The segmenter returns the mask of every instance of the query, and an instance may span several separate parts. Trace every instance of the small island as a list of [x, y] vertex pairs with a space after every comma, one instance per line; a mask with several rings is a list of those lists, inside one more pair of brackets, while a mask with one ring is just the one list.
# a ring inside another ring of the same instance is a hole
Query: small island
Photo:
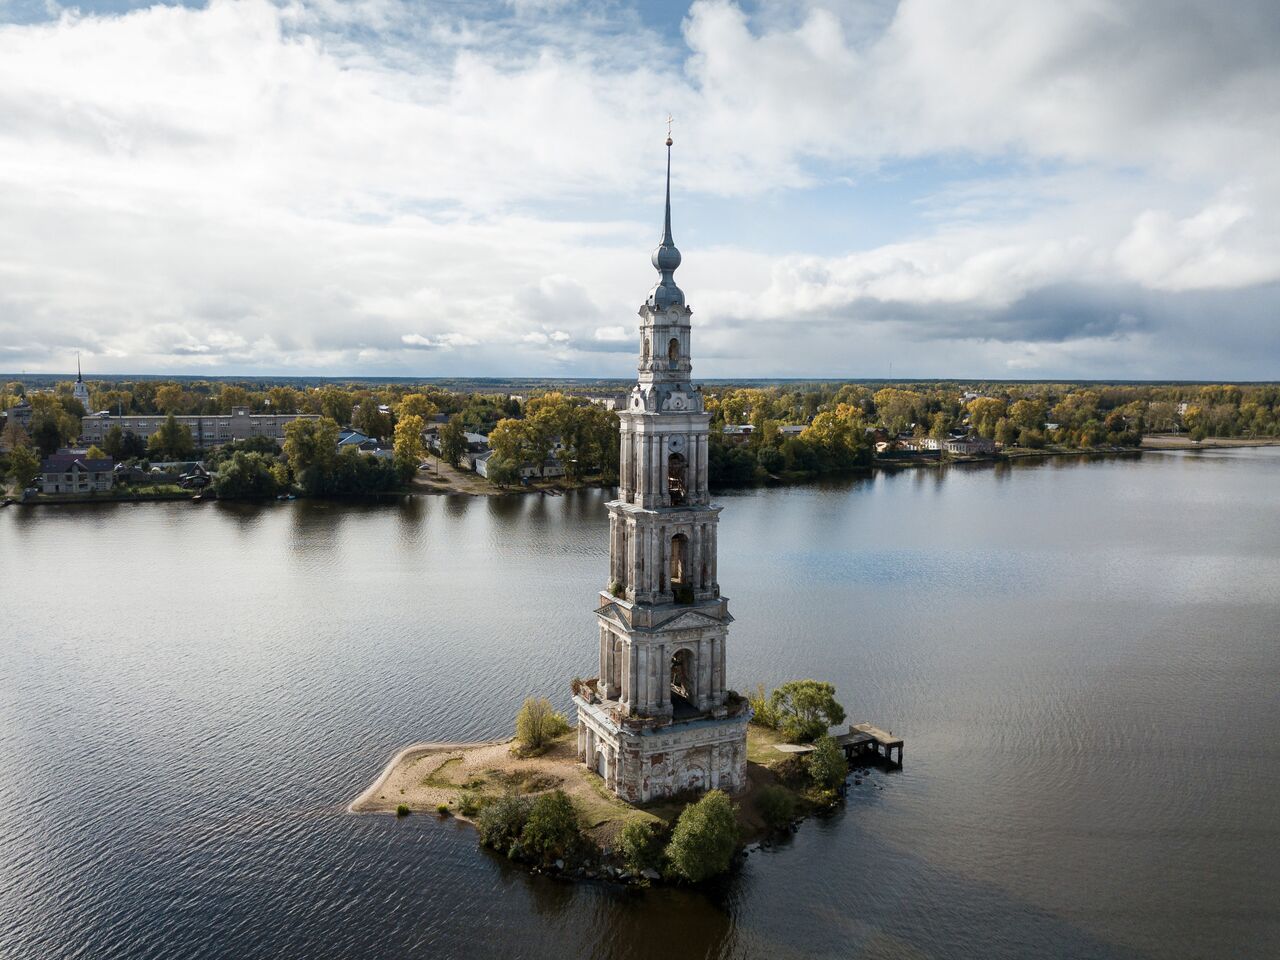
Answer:
[[[475, 824], [481, 842], [534, 868], [577, 878], [641, 884], [702, 881], [730, 869], [750, 843], [767, 842], [796, 828], [804, 817], [839, 803], [849, 771], [848, 752], [836, 739], [819, 732], [845, 717], [830, 685], [802, 679], [767, 694], [761, 688], [750, 700], [756, 711], [747, 733], [746, 786], [731, 797], [717, 789], [700, 795], [692, 791], [636, 805], [616, 797], [598, 774], [579, 761], [576, 734], [545, 699], [527, 699], [517, 718], [515, 737], [497, 741], [420, 743], [399, 751], [376, 780], [348, 806], [354, 813], [434, 814]], [[555, 829], [536, 826], [539, 812]], [[859, 752], [863, 766], [876, 761]]]

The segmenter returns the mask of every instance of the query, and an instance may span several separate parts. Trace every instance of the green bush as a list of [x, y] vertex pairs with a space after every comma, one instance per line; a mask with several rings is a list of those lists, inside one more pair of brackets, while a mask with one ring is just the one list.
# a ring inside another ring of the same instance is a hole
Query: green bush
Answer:
[[738, 833], [734, 807], [727, 795], [719, 790], [712, 790], [682, 811], [665, 854], [674, 873], [691, 882], [699, 882], [726, 871], [729, 867], [738, 841]]
[[762, 789], [757, 796], [756, 801], [757, 808], [768, 826], [776, 829], [788, 824], [794, 818], [796, 807], [795, 796], [790, 790], [778, 785], [771, 785]]
[[656, 842], [657, 837], [650, 823], [637, 820], [633, 820], [626, 823], [620, 835], [619, 845], [623, 858], [629, 869], [637, 873], [645, 869], [655, 867], [659, 860]]
[[396, 809], [396, 813], [397, 817], [401, 817], [409, 815], [410, 809], [406, 804], [399, 804]]
[[828, 727], [844, 722], [845, 710], [835, 699], [835, 689], [832, 684], [808, 679], [787, 682], [773, 691], [770, 697], [770, 706], [776, 715], [776, 723], [788, 740], [794, 742], [810, 742], [827, 733]]
[[464, 817], [475, 817], [480, 811], [484, 805], [482, 797], [473, 791], [464, 791], [459, 797], [457, 801], [458, 810]]
[[507, 794], [483, 806], [478, 815], [476, 823], [481, 843], [503, 852], [509, 852], [518, 842], [529, 818], [531, 808], [531, 804], [528, 798], [513, 794]]
[[445, 803], [441, 803], [436, 808], [439, 816], [446, 817], [450, 815], [449, 805]]
[[515, 729], [516, 737], [523, 751], [528, 754], [544, 750], [550, 743], [570, 729], [565, 716], [554, 711], [549, 699], [528, 697], [524, 702], [517, 715]]
[[848, 767], [843, 752], [833, 738], [824, 735], [814, 742], [815, 749], [808, 757], [806, 761], [810, 777], [816, 787], [826, 790], [834, 790], [842, 785], [848, 773]]
[[527, 820], [520, 834], [520, 846], [524, 852], [539, 857], [545, 862], [564, 856], [577, 846], [581, 839], [581, 834], [577, 815], [569, 798], [562, 790], [557, 789], [537, 796], [529, 809]]
[[763, 684], [757, 684], [756, 690], [753, 694], [749, 694], [747, 698], [753, 712], [751, 723], [770, 729], [778, 729], [778, 716], [772, 705], [768, 694]]

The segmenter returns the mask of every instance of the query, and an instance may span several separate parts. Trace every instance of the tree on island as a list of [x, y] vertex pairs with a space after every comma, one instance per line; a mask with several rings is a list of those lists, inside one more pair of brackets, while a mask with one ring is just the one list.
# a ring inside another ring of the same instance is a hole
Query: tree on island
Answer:
[[560, 788], [537, 796], [529, 810], [527, 819], [520, 835], [520, 850], [526, 854], [534, 856], [547, 863], [566, 856], [578, 846], [581, 840], [581, 831], [577, 814], [569, 797]]
[[827, 733], [829, 727], [844, 722], [845, 711], [835, 698], [835, 689], [832, 684], [809, 679], [786, 682], [766, 698], [763, 686], [757, 687], [757, 693], [749, 698], [754, 711], [753, 723], [778, 730], [791, 742], [810, 742]]
[[814, 741], [815, 750], [806, 758], [806, 765], [810, 776], [816, 786], [825, 791], [834, 791], [842, 785], [848, 773], [848, 766], [842, 750], [832, 737], [824, 734]]
[[666, 856], [672, 871], [689, 882], [697, 883], [726, 871], [730, 866], [738, 841], [738, 831], [734, 806], [724, 791], [712, 790], [682, 811], [666, 850]]
[[555, 711], [547, 698], [536, 698], [530, 697], [525, 700], [516, 717], [515, 729], [516, 737], [523, 752], [530, 754], [542, 751], [554, 740], [568, 732], [569, 726], [564, 715]]

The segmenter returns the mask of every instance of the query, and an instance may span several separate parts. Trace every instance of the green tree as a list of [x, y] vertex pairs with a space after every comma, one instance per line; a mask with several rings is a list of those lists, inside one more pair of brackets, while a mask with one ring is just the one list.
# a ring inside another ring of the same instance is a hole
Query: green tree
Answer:
[[431, 421], [439, 412], [437, 405], [425, 394], [415, 393], [405, 395], [400, 401], [396, 408], [396, 416], [401, 419], [410, 416], [416, 416], [421, 418], [424, 424]]
[[9, 458], [9, 468], [19, 490], [25, 489], [31, 486], [40, 472], [41, 462], [35, 450], [27, 445], [20, 445], [13, 449]]
[[995, 430], [998, 422], [1006, 416], [1007, 408], [1006, 402], [1000, 398], [979, 397], [969, 402], [967, 407], [970, 417], [970, 424], [978, 435], [989, 439], [995, 437]]
[[318, 411], [322, 416], [333, 420], [336, 424], [345, 425], [351, 422], [353, 406], [353, 400], [349, 392], [333, 387], [325, 387], [319, 391], [318, 406]]
[[883, 425], [894, 434], [900, 433], [912, 422], [920, 422], [920, 413], [924, 408], [924, 396], [916, 392], [891, 387], [887, 387], [875, 393], [873, 398], [877, 412]]
[[540, 795], [533, 801], [520, 836], [521, 851], [539, 858], [545, 863], [563, 857], [575, 848], [581, 841], [581, 832], [577, 815], [570, 799], [562, 790], [556, 789]]
[[411, 414], [401, 418], [394, 428], [394, 459], [403, 479], [407, 481], [417, 469], [426, 454], [423, 438], [424, 422], [422, 416]]
[[638, 873], [643, 870], [654, 868], [660, 859], [656, 841], [657, 837], [649, 821], [631, 820], [624, 825], [619, 838], [619, 847], [625, 863], [634, 872]]
[[806, 762], [809, 774], [815, 785], [825, 790], [835, 790], [842, 785], [848, 772], [848, 766], [842, 750], [833, 738], [824, 734], [814, 741], [815, 750], [808, 755]]
[[1043, 429], [1046, 417], [1044, 402], [1036, 399], [1024, 398], [1013, 403], [1009, 410], [1009, 417], [1017, 427], [1029, 429]]
[[793, 742], [809, 742], [826, 733], [829, 727], [844, 721], [845, 711], [835, 698], [835, 689], [832, 684], [808, 679], [787, 682], [773, 691], [770, 702], [784, 737]]
[[296, 414], [299, 410], [299, 394], [296, 389], [286, 386], [271, 387], [267, 392], [267, 399], [271, 412], [277, 414]]
[[306, 493], [312, 495], [330, 492], [337, 463], [337, 443], [340, 431], [336, 421], [327, 416], [314, 420], [295, 420], [285, 425], [284, 453], [293, 475]]
[[485, 805], [477, 817], [476, 824], [481, 843], [505, 853], [511, 852], [513, 847], [517, 844], [528, 820], [532, 805], [529, 798], [514, 794], [506, 794]]
[[440, 428], [439, 435], [441, 457], [447, 461], [451, 466], [457, 467], [467, 448], [465, 433], [462, 424], [460, 415], [455, 414]]
[[276, 469], [277, 461], [271, 456], [256, 452], [236, 451], [231, 458], [220, 465], [213, 478], [211, 486], [219, 498], [232, 499], [257, 499], [273, 497], [280, 491]]
[[1010, 446], [1018, 443], [1020, 432], [1016, 423], [1012, 420], [1008, 418], [1002, 418], [995, 424], [994, 437], [995, 440], [1005, 446]]
[[390, 413], [382, 410], [376, 398], [371, 396], [361, 401], [354, 414], [353, 424], [357, 429], [371, 437], [382, 439], [392, 435], [393, 427], [393, 420]]
[[697, 883], [724, 872], [729, 868], [739, 839], [734, 806], [727, 795], [719, 790], [712, 790], [684, 809], [680, 815], [666, 850], [666, 856], [673, 872], [691, 882]]
[[109, 454], [96, 445], [90, 445], [85, 454], [86, 459], [105, 459], [109, 457]]
[[532, 753], [543, 750], [553, 741], [570, 730], [564, 715], [555, 711], [547, 698], [528, 697], [524, 702], [517, 714], [515, 725], [516, 738], [525, 752]]
[[156, 459], [183, 460], [193, 455], [195, 448], [191, 429], [178, 421], [174, 415], [170, 414], [165, 421], [148, 440], [148, 453]]

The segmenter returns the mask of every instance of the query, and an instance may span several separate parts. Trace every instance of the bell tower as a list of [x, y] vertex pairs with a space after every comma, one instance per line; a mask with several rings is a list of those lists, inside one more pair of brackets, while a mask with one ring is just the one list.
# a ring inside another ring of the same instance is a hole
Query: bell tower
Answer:
[[664, 234], [651, 259], [660, 276], [640, 309], [638, 377], [620, 417], [620, 474], [618, 498], [609, 503], [610, 565], [608, 589], [601, 592], [596, 614], [599, 624], [599, 676], [575, 689], [579, 720], [579, 755], [623, 799], [644, 800], [693, 789], [740, 789], [745, 783], [747, 705], [726, 687], [726, 634], [732, 619], [717, 580], [717, 533], [720, 508], [711, 503], [708, 489], [709, 423], [701, 389], [691, 383], [690, 310], [673, 274], [682, 261], [671, 231], [670, 179], [672, 138], [668, 136]]

